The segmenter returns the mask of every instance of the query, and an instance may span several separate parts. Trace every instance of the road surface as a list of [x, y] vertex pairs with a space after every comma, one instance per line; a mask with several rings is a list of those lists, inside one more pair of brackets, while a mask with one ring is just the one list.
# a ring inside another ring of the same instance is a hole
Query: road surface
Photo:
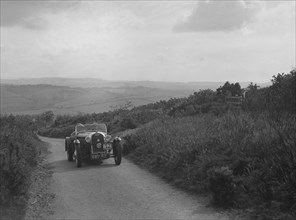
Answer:
[[104, 160], [102, 164], [97, 164], [83, 163], [81, 168], [77, 168], [74, 162], [68, 162], [66, 159], [66, 154], [64, 150], [64, 140], [40, 137], [42, 140], [49, 143], [51, 153], [48, 159], [49, 166], [53, 172], [50, 188], [51, 193], [55, 193], [55, 198], [52, 204], [53, 214], [44, 217], [47, 219], [203, 219], [228, 219], [225, 215], [216, 212], [208, 207], [199, 199], [186, 193], [174, 188], [149, 172], [138, 167], [124, 158], [120, 166], [115, 166], [113, 158]]

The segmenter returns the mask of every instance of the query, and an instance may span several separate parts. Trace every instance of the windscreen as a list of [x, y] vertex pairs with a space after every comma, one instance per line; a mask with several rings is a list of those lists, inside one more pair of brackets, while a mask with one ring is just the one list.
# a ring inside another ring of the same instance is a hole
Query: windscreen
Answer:
[[101, 123], [99, 124], [98, 125], [98, 130], [96, 131], [100, 131], [106, 133], [107, 133], [107, 126], [105, 124]]
[[78, 132], [95, 131], [95, 132], [99, 131], [102, 132], [107, 133], [107, 129], [106, 125], [102, 123], [98, 124], [99, 123], [94, 123], [92, 124], [77, 124], [75, 129], [77, 133]]

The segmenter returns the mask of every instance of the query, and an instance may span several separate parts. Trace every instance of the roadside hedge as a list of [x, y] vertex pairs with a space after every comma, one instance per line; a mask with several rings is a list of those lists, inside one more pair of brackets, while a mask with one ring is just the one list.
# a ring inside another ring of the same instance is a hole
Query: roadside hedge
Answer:
[[59, 127], [41, 128], [38, 130], [38, 134], [42, 136], [50, 137], [55, 138], [64, 138], [68, 136], [74, 131], [75, 127], [75, 125], [67, 125], [69, 126]]
[[[11, 116], [1, 116], [0, 121], [0, 160], [0, 178], [1, 182], [0, 199], [0, 207], [9, 207], [13, 204], [18, 203], [15, 205], [25, 205], [26, 195], [28, 187], [30, 175], [33, 167], [37, 165], [37, 158], [38, 152], [37, 148], [38, 138], [34, 132], [35, 127], [30, 117], [22, 116]], [[5, 216], [5, 212], [1, 214]], [[1, 211], [4, 212], [2, 208]]]
[[145, 167], [157, 173], [167, 180], [181, 187], [196, 193], [211, 192], [213, 200], [213, 204], [222, 207], [232, 207], [249, 210], [252, 219], [295, 219], [296, 215], [296, 116], [289, 114], [272, 115], [266, 114], [255, 115], [244, 113], [229, 113], [220, 117], [212, 114], [172, 119], [159, 120], [125, 136], [124, 152], [128, 154], [128, 158]]

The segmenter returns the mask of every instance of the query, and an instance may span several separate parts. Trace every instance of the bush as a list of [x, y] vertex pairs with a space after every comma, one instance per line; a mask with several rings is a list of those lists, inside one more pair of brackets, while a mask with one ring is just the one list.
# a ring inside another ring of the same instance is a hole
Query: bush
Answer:
[[287, 74], [282, 73], [277, 75], [273, 77], [271, 86], [260, 89], [256, 84], [250, 84], [247, 89], [246, 98], [243, 104], [243, 109], [250, 111], [255, 111], [259, 112], [263, 111], [274, 112], [285, 112], [287, 111], [292, 113], [296, 113], [296, 69], [294, 69]]
[[120, 123], [120, 127], [124, 130], [129, 129], [133, 129], [137, 127], [137, 126], [134, 122], [132, 118], [126, 117], [128, 118], [123, 118], [121, 122]]
[[[9, 207], [13, 204], [21, 205], [22, 207], [18, 208], [16, 212], [20, 212], [24, 207], [26, 199], [28, 186], [32, 168], [37, 165], [37, 159], [38, 151], [36, 147], [38, 139], [34, 132], [35, 126], [31, 122], [30, 117], [22, 116], [1, 116], [0, 133], [0, 140], [1, 144], [0, 153], [0, 177], [1, 181], [0, 200], [0, 207]], [[14, 218], [20, 218], [14, 212]], [[3, 215], [5, 215], [5, 211], [3, 211]]]
[[235, 186], [233, 178], [233, 171], [231, 170], [227, 167], [221, 167], [217, 168], [213, 168], [209, 169], [208, 173], [209, 179], [209, 189], [213, 194], [213, 198], [214, 204], [219, 206], [226, 207], [232, 206], [235, 200], [234, 195], [235, 197]]
[[42, 128], [38, 130], [38, 134], [42, 136], [45, 136], [55, 138], [64, 138], [68, 136], [74, 131], [75, 127], [74, 125], [71, 125], [63, 127], [58, 127]]
[[296, 116], [290, 114], [268, 115], [270, 114], [253, 115], [245, 113], [230, 113], [220, 116], [206, 115], [172, 119], [158, 120], [140, 129], [126, 137], [126, 147], [129, 158], [138, 163], [158, 173], [163, 177], [184, 188], [197, 192], [210, 192], [213, 196], [213, 204], [222, 206], [253, 209], [255, 213], [262, 210], [256, 211], [256, 207], [263, 206], [266, 213], [271, 215], [273, 207], [277, 204], [279, 216], [295, 216], [296, 212], [296, 147]]

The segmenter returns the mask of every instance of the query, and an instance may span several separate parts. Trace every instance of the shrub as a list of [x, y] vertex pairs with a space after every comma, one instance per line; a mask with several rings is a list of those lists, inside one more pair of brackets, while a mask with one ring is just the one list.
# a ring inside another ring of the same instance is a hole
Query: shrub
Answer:
[[215, 116], [210, 114], [180, 118], [158, 120], [137, 130], [134, 134], [126, 135], [126, 146], [128, 157], [137, 163], [155, 171], [168, 180], [173, 182], [182, 187], [197, 192], [210, 192], [213, 196], [213, 203], [221, 206], [253, 209], [254, 213], [261, 212], [255, 208], [261, 206], [272, 216], [272, 207], [278, 206], [278, 215], [290, 217], [296, 214], [296, 166], [296, 115], [282, 114], [276, 116], [271, 114], [253, 114], [234, 112], [223, 115]]
[[7, 206], [16, 201], [21, 201], [25, 199], [28, 185], [28, 181], [31, 173], [32, 167], [36, 166], [37, 163], [36, 158], [38, 154], [38, 151], [36, 147], [38, 139], [33, 130], [35, 125], [30, 124], [29, 118], [25, 116], [11, 116], [1, 116], [1, 122], [0, 129], [1, 127], [0, 138], [1, 145], [0, 152], [0, 177], [1, 181], [0, 200], [0, 206]]
[[213, 198], [214, 204], [220, 206], [225, 207], [232, 206], [235, 200], [234, 195], [235, 197], [235, 186], [233, 178], [233, 171], [231, 170], [227, 167], [221, 167], [217, 168], [213, 168], [209, 169], [208, 173], [209, 181], [209, 189], [213, 194]]
[[125, 118], [124, 117], [120, 123], [121, 128], [125, 129], [123, 130], [129, 129], [133, 129], [137, 127], [137, 126], [134, 122], [132, 118], [128, 117]]
[[75, 127], [74, 125], [70, 125], [68, 126], [63, 127], [59, 127], [41, 128], [38, 131], [38, 133], [39, 135], [44, 136], [56, 138], [66, 138], [64, 137], [68, 136], [74, 131]]

